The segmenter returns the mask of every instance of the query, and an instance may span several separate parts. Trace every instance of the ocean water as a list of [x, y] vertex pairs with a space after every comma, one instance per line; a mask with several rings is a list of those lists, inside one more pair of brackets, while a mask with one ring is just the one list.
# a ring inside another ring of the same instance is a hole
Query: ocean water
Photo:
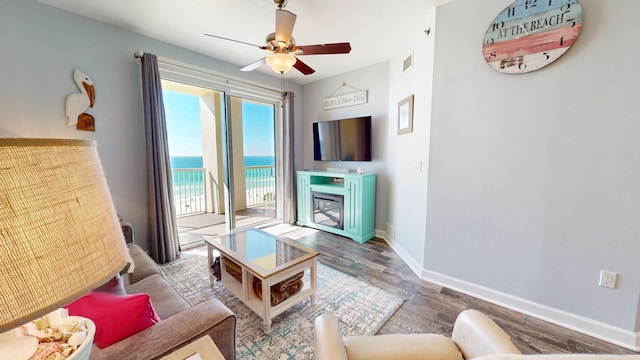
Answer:
[[[171, 167], [172, 169], [195, 168], [202, 168], [203, 161], [201, 156], [177, 156], [170, 158]], [[275, 163], [274, 156], [244, 156], [244, 166], [262, 166], [269, 165], [273, 166]]]
[[245, 156], [244, 159], [244, 165], [247, 166], [264, 166], [269, 165], [273, 166], [275, 163], [274, 157], [272, 156]]
[[198, 168], [202, 168], [203, 161], [201, 156], [186, 156], [174, 157], [170, 157], [171, 169]]

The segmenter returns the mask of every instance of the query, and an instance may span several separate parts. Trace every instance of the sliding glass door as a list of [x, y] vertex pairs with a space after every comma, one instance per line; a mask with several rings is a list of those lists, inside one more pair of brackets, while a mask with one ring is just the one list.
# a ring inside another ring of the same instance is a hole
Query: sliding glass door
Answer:
[[276, 219], [276, 172], [275, 149], [275, 104], [249, 99], [237, 96], [229, 96], [229, 117], [231, 125], [232, 140], [231, 144], [230, 161], [233, 167], [233, 178], [235, 227], [243, 227]]
[[265, 96], [259, 91], [249, 92], [226, 88], [217, 84], [188, 84], [179, 80], [163, 77], [163, 91], [173, 177], [175, 202], [181, 245], [199, 244], [205, 237], [219, 235], [237, 229], [278, 221], [279, 216], [277, 212], [279, 179], [276, 175], [279, 158], [276, 151], [279, 141], [276, 136], [277, 123], [281, 119], [280, 100], [272, 94]]

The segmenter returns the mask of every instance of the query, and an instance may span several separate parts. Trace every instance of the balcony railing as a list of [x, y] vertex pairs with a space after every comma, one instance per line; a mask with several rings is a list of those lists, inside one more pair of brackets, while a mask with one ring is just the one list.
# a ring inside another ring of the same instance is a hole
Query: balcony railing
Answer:
[[175, 203], [176, 216], [196, 214], [206, 212], [206, 200], [205, 173], [205, 169], [201, 168], [186, 168], [184, 169], [172, 169], [172, 175]]
[[[189, 168], [187, 169], [172, 169], [172, 176], [175, 202], [176, 216], [180, 216], [189, 215], [206, 212], [206, 189], [205, 185], [206, 173], [206, 169], [202, 168]], [[253, 207], [272, 204], [275, 203], [275, 171], [273, 166], [247, 166], [245, 172], [246, 207]]]
[[276, 203], [275, 202], [275, 170], [274, 166], [269, 165], [265, 166], [249, 166], [245, 167], [246, 202], [247, 207], [252, 207]]

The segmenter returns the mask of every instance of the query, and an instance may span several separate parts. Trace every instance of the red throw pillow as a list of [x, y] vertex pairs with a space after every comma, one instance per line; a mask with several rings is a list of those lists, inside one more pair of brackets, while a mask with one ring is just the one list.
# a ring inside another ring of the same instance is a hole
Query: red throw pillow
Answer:
[[160, 321], [159, 317], [153, 308], [148, 294], [135, 294], [123, 296], [97, 292], [91, 292], [70, 304], [66, 307], [70, 315], [86, 317], [92, 320], [96, 326], [96, 333], [93, 341], [99, 348], [103, 348], [145, 329]]

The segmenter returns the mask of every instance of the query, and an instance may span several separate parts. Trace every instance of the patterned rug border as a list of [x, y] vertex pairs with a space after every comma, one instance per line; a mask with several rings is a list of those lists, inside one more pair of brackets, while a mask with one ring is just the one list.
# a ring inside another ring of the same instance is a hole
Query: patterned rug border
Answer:
[[266, 336], [262, 331], [262, 320], [238, 299], [219, 283], [213, 288], [209, 285], [206, 256], [183, 253], [179, 259], [161, 266], [170, 283], [193, 305], [215, 296], [236, 314], [237, 359], [293, 360], [313, 358], [313, 322], [316, 317], [327, 312], [333, 312], [339, 320], [343, 336], [375, 334], [403, 304], [406, 300], [379, 287], [318, 262], [318, 288], [315, 307], [311, 308], [308, 298], [273, 319], [272, 332]]

